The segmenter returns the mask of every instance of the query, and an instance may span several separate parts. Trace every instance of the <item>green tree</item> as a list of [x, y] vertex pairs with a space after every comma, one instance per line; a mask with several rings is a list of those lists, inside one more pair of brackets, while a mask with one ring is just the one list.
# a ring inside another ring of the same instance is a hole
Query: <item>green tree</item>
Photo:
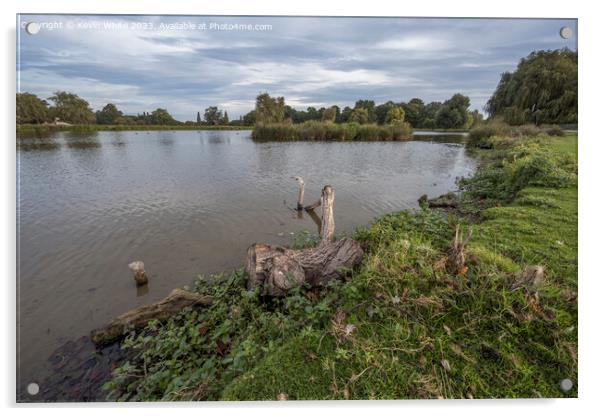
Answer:
[[481, 113], [476, 109], [469, 113], [470, 117], [470, 124], [466, 127], [469, 128], [475, 127], [483, 123], [484, 117], [482, 113]]
[[429, 103], [425, 106], [421, 122], [417, 127], [430, 128], [436, 128], [436, 120], [437, 114], [442, 107], [442, 103], [437, 101]]
[[436, 118], [436, 123], [437, 127], [446, 129], [453, 128], [461, 128], [465, 126], [468, 120], [468, 108], [470, 105], [470, 100], [468, 97], [458, 93], [451, 97], [449, 100], [445, 101], [437, 113]]
[[358, 100], [355, 104], [354, 110], [357, 109], [364, 109], [367, 111], [368, 117], [368, 122], [374, 122], [376, 121], [375, 110], [375, 102], [372, 100]]
[[227, 111], [224, 111], [224, 114], [221, 120], [221, 124], [225, 125], [229, 124], [229, 117]]
[[29, 93], [16, 93], [16, 123], [19, 124], [30, 123], [35, 124], [42, 123], [48, 120], [48, 105], [46, 101], [39, 99], [36, 95]]
[[351, 118], [352, 112], [353, 114], [353, 109], [348, 106], [346, 106], [341, 112], [340, 118], [339, 122], [344, 123], [349, 122]]
[[404, 109], [400, 106], [396, 106], [389, 109], [389, 110], [386, 115], [385, 122], [387, 124], [391, 124], [404, 123], [405, 113]]
[[76, 124], [88, 124], [96, 122], [96, 118], [87, 101], [74, 94], [62, 91], [57, 91], [53, 96], [48, 99], [54, 103], [54, 106], [49, 109], [52, 117], [57, 118], [61, 121]]
[[337, 115], [337, 113], [338, 107], [334, 106], [332, 106], [327, 109], [325, 109], [322, 115], [322, 121], [327, 122], [335, 122]]
[[370, 116], [368, 110], [365, 108], [355, 108], [351, 114], [349, 121], [354, 122], [361, 124], [366, 124], [370, 122]]
[[282, 122], [285, 114], [285, 104], [284, 97], [273, 98], [267, 93], [263, 93], [257, 96], [255, 108], [256, 114], [256, 122], [265, 124]]
[[169, 113], [166, 109], [158, 108], [150, 114], [150, 119], [152, 124], [159, 125], [174, 125], [178, 123]]
[[578, 60], [577, 52], [566, 49], [531, 52], [526, 58], [521, 59], [515, 71], [503, 73], [496, 89], [486, 105], [486, 109], [490, 117], [503, 117], [505, 121], [511, 124], [533, 123], [537, 124], [546, 123], [577, 123], [577, 115], [578, 95], [577, 88], [578, 72], [577, 68]]
[[204, 112], [204, 119], [207, 124], [212, 125], [218, 125], [221, 123], [222, 117], [223, 119], [222, 112], [215, 106], [211, 106], [207, 108], [206, 108]]
[[108, 125], [113, 124], [117, 124], [117, 120], [123, 116], [123, 113], [117, 109], [116, 105], [109, 103], [104, 106], [102, 110], [96, 112], [96, 122], [99, 124], [103, 124]]
[[417, 127], [421, 126], [424, 121], [425, 115], [425, 105], [422, 99], [417, 98], [413, 98], [407, 103], [402, 103], [402, 106], [405, 112], [405, 120], [413, 126]]
[[378, 105], [374, 107], [374, 114], [375, 120], [378, 124], [382, 124], [386, 123], [386, 120], [387, 114], [392, 108], [396, 107], [396, 104], [392, 101], [387, 101], [386, 103]]
[[257, 111], [253, 110], [249, 112], [242, 117], [243, 124], [249, 126], [256, 124], [256, 112]]

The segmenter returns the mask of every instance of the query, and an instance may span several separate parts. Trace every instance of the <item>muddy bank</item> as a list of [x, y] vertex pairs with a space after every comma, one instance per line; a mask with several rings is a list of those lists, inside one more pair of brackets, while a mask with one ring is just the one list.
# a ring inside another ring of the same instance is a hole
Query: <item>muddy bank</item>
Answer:
[[17, 387], [17, 402], [99, 402], [106, 401], [106, 393], [102, 387], [105, 382], [109, 381], [112, 371], [119, 366], [131, 356], [131, 351], [121, 349], [121, 344], [117, 342], [102, 348], [96, 348], [89, 337], [84, 336], [76, 340], [70, 340], [54, 351], [48, 359], [51, 370], [51, 375], [40, 381], [36, 381], [39, 386], [39, 391], [35, 396], [27, 393], [27, 384]]

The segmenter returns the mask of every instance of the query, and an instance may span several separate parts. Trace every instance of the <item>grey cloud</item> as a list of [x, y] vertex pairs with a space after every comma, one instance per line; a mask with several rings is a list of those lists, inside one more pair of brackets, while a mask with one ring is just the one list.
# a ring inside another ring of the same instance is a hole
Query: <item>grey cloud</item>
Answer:
[[[65, 24], [101, 24], [90, 29], [44, 30], [34, 37], [21, 32], [18, 65], [20, 90], [32, 92], [46, 98], [54, 90], [62, 89], [76, 92], [98, 108], [110, 99], [119, 104], [126, 113], [149, 111], [159, 106], [166, 108], [181, 120], [193, 119], [197, 112], [210, 105], [221, 105], [234, 117], [251, 110], [256, 94], [263, 91], [285, 96], [294, 106], [321, 105], [351, 105], [359, 98], [373, 99], [379, 102], [408, 100], [414, 97], [442, 101], [455, 92], [466, 93], [471, 99], [473, 108], [481, 109], [497, 84], [500, 73], [514, 69], [520, 58], [534, 50], [568, 47], [576, 50], [576, 39], [564, 40], [557, 34], [561, 26], [569, 26], [577, 33], [576, 20], [500, 19], [322, 18], [167, 16], [47, 16], [21, 15], [23, 21], [59, 21]], [[272, 24], [273, 30], [264, 32], [214, 31], [162, 31], [145, 29], [140, 25], [151, 22], [154, 26], [181, 22]], [[134, 29], [107, 30], [103, 25], [128, 24], [139, 23]]]

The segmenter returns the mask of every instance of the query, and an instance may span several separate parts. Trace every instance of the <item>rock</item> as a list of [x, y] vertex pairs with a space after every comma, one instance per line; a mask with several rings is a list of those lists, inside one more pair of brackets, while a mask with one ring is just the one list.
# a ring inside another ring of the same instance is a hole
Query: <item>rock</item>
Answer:
[[418, 200], [419, 205], [422, 205], [428, 202], [428, 198], [427, 194], [423, 194]]
[[110, 344], [122, 337], [129, 328], [139, 329], [144, 327], [152, 320], [164, 321], [181, 311], [183, 308], [191, 306], [210, 306], [213, 298], [178, 289], [174, 289], [167, 297], [158, 302], [137, 308], [119, 316], [102, 328], [92, 331], [91, 336], [92, 341], [98, 346]]

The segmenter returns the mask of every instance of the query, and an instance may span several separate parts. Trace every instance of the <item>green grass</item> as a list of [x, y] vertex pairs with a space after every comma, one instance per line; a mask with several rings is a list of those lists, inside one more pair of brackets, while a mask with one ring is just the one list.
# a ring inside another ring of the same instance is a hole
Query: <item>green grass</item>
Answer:
[[[199, 281], [195, 290], [217, 297], [216, 305], [206, 310], [186, 311], [162, 326], [155, 324], [142, 333], [130, 335], [123, 345], [139, 350], [138, 358], [119, 369], [109, 386], [113, 397], [125, 400], [274, 400], [283, 393], [290, 399], [392, 399], [459, 398], [577, 397], [577, 191], [575, 181], [544, 180], [531, 165], [543, 162], [546, 171], [563, 178], [576, 172], [576, 135], [563, 138], [496, 141], [492, 149], [482, 152], [483, 162], [478, 174], [463, 183], [469, 189], [461, 199], [469, 217], [425, 209], [388, 214], [367, 227], [358, 229], [355, 236], [365, 249], [366, 259], [348, 282], [335, 282], [325, 290], [296, 289], [288, 297], [267, 302], [244, 288], [244, 272], [214, 281]], [[466, 233], [472, 228], [472, 237], [466, 248], [466, 267], [457, 273], [449, 263], [450, 247], [457, 225]], [[545, 266], [544, 282], [515, 287], [516, 274], [529, 265]], [[561, 379], [570, 378], [576, 386], [566, 393], [559, 389]], [[482, 179], [493, 171], [503, 187]], [[526, 173], [530, 179], [516, 180]]]

